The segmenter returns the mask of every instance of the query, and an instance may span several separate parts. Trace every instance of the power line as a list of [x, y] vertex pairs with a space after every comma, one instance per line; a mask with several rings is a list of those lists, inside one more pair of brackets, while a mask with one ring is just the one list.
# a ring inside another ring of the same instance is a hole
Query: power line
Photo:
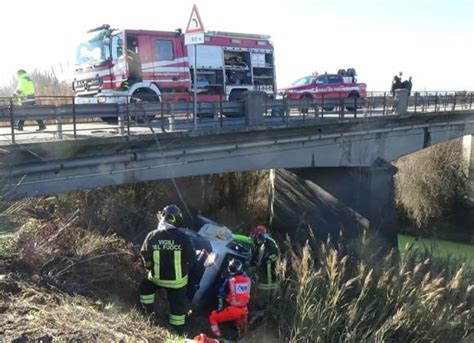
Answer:
[[[164, 156], [164, 152], [160, 143], [158, 139], [157, 134], [154, 130], [151, 124], [151, 123], [152, 122], [147, 119], [145, 110], [144, 110], [143, 106], [140, 106], [144, 115], [144, 120], [148, 122], [148, 126], [153, 135], [154, 139], [163, 159], [167, 158]], [[174, 177], [172, 175], [171, 180], [177, 194], [187, 213], [190, 219], [194, 218], [193, 217], [188, 207], [176, 182]], [[140, 102], [138, 104], [142, 105]]]

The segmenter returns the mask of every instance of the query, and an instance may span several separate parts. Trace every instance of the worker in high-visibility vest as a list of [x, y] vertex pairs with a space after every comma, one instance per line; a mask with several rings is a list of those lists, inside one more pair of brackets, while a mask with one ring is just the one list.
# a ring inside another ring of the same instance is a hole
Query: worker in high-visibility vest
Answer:
[[221, 333], [218, 324], [224, 322], [234, 322], [238, 328], [246, 331], [248, 322], [248, 304], [250, 299], [251, 285], [251, 278], [244, 273], [242, 262], [234, 258], [229, 261], [227, 270], [228, 272], [228, 276], [224, 281], [219, 289], [219, 302], [218, 309], [211, 312], [209, 319], [212, 332], [217, 337], [221, 337]]
[[[35, 97], [35, 89], [34, 84], [30, 77], [27, 74], [25, 70], [21, 69], [17, 71], [17, 87], [15, 92], [15, 96], [17, 99], [18, 105], [23, 106], [28, 106], [36, 104]], [[18, 120], [15, 127], [18, 130], [22, 132], [25, 120]], [[45, 123], [41, 120], [37, 120], [39, 127], [36, 131], [41, 131], [46, 129]]]
[[181, 211], [177, 205], [167, 205], [160, 214], [160, 220], [157, 228], [148, 234], [141, 248], [141, 254], [145, 267], [148, 271], [148, 275], [142, 282], [139, 289], [141, 303], [148, 314], [154, 313], [155, 292], [160, 288], [166, 289], [170, 309], [169, 318], [169, 322], [176, 332], [182, 333], [185, 324], [186, 293], [188, 282], [188, 275], [195, 259], [195, 253], [191, 242], [187, 235], [179, 229], [183, 222], [183, 216]]

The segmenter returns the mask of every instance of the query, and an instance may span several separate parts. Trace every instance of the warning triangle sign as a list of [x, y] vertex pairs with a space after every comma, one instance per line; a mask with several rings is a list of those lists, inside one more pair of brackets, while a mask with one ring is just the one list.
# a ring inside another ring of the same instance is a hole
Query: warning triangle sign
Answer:
[[185, 33], [195, 33], [204, 32], [204, 28], [203, 23], [199, 14], [196, 4], [194, 4], [188, 23]]

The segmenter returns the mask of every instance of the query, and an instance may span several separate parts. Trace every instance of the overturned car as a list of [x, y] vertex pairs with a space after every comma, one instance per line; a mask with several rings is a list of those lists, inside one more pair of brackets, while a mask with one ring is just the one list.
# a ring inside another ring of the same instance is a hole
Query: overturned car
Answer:
[[250, 261], [252, 253], [252, 247], [236, 241], [231, 230], [225, 226], [218, 224], [207, 218], [198, 215], [198, 227], [201, 227], [197, 232], [189, 229], [182, 229], [191, 240], [194, 246], [196, 253], [196, 262], [190, 272], [188, 286], [188, 297], [191, 301], [194, 308], [201, 308], [207, 305], [213, 305], [217, 300], [218, 289], [224, 278], [229, 259], [235, 258], [240, 260], [244, 264]]

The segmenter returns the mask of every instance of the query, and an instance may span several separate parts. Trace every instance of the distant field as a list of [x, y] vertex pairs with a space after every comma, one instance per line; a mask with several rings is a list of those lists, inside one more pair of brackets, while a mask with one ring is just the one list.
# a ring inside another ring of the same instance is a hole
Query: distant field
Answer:
[[416, 237], [406, 235], [398, 234], [398, 243], [400, 251], [405, 250], [407, 243], [412, 244], [418, 248], [427, 248], [432, 250], [434, 256], [439, 257], [443, 257], [450, 256], [454, 258], [459, 258], [461, 257], [468, 258], [471, 266], [474, 266], [474, 244], [466, 244], [458, 243], [450, 241], [429, 239], [421, 238], [416, 239]]

